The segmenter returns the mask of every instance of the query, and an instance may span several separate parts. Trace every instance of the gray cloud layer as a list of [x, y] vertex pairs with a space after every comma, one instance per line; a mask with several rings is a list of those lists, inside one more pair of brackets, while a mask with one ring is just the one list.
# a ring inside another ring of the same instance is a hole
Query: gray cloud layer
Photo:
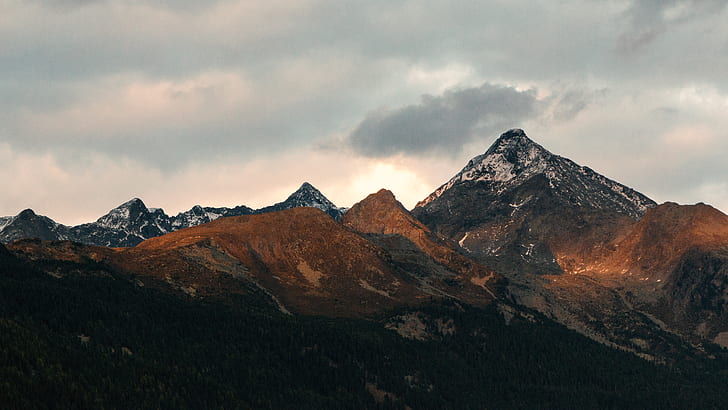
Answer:
[[391, 110], [382, 109], [367, 116], [350, 135], [348, 142], [359, 153], [370, 156], [384, 156], [396, 154], [417, 154], [429, 152], [434, 150], [455, 153], [476, 135], [491, 135], [505, 128], [520, 124], [538, 112], [535, 90], [519, 91], [512, 87], [499, 86], [486, 83], [479, 87], [449, 91], [440, 96], [424, 95], [419, 104]]
[[442, 95], [423, 95], [418, 104], [391, 109], [381, 109], [371, 113], [345, 138], [345, 143], [359, 154], [372, 157], [384, 157], [401, 154], [412, 155], [435, 153], [440, 154], [445, 153], [454, 156], [461, 154], [461, 149], [474, 141], [489, 141], [496, 135], [509, 128], [524, 127], [528, 124], [568, 122], [606, 93], [606, 90], [591, 90], [580, 88], [557, 89], [547, 96], [539, 97], [537, 89], [533, 88], [522, 91], [510, 86], [485, 83], [478, 87], [446, 90]]

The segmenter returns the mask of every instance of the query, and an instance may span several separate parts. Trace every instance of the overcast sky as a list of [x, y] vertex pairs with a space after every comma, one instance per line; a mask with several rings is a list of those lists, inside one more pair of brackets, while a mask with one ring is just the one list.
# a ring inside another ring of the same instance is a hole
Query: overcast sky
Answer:
[[461, 169], [471, 157], [482, 153], [506, 129], [519, 127], [542, 146], [636, 189], [660, 202], [708, 203], [728, 212], [728, 1], [417, 1], [267, 0], [263, 1], [119, 0], [0, 0], [0, 215], [13, 215], [28, 207], [67, 225], [91, 221], [133, 196], [173, 214], [196, 205], [261, 207], [281, 200], [307, 180], [339, 206], [348, 206], [385, 186], [410, 208]]

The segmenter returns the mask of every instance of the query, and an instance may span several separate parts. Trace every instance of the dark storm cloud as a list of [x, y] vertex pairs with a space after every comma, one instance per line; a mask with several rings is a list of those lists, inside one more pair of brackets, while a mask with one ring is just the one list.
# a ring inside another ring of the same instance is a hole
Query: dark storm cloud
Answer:
[[417, 154], [438, 150], [454, 152], [478, 134], [491, 135], [503, 129], [518, 125], [539, 113], [539, 106], [535, 90], [519, 91], [512, 87], [501, 86], [485, 83], [481, 87], [448, 91], [440, 96], [424, 95], [419, 104], [389, 110], [384, 109], [367, 116], [349, 136], [348, 143], [359, 153], [370, 156], [386, 156], [400, 153]]

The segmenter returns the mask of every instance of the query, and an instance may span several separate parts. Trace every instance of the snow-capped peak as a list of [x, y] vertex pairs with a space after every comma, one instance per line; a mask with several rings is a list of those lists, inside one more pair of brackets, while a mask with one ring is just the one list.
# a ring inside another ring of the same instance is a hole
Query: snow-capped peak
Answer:
[[521, 129], [512, 129], [502, 134], [490, 148], [483, 154], [471, 160], [465, 168], [459, 173], [460, 181], [475, 180], [506, 182], [511, 180], [524, 173], [534, 173], [542, 171], [546, 165], [546, 161], [552, 157], [551, 153], [538, 144], [529, 139]]
[[99, 218], [96, 222], [97, 225], [108, 228], [119, 229], [127, 226], [132, 219], [136, 219], [142, 214], [146, 214], [150, 212], [140, 198], [134, 198], [126, 202], [111, 210], [105, 215]]
[[263, 213], [290, 209], [298, 207], [315, 207], [325, 212], [337, 220], [341, 218], [343, 211], [325, 197], [319, 190], [307, 182], [305, 182], [284, 201], [267, 207], [256, 210], [255, 213]]
[[523, 179], [544, 171], [548, 167], [548, 162], [554, 155], [540, 145], [531, 140], [522, 129], [511, 129], [502, 134], [490, 147], [486, 152], [471, 159], [463, 169], [446, 183], [417, 205], [422, 206], [430, 202], [455, 185], [468, 181], [490, 181], [494, 183], [506, 183], [515, 179]]
[[467, 183], [485, 182], [493, 192], [500, 193], [517, 186], [537, 175], [543, 176], [554, 193], [572, 205], [612, 209], [637, 218], [648, 208], [655, 205], [654, 201], [631, 189], [607, 178], [586, 167], [581, 166], [568, 159], [553, 154], [527, 137], [522, 129], [511, 129], [502, 134], [484, 154], [475, 157], [456, 175], [417, 205], [417, 207], [425, 206], [441, 196], [454, 186]]
[[289, 196], [284, 203], [291, 205], [292, 207], [301, 206], [309, 206], [318, 208], [327, 211], [332, 208], [336, 208], [336, 206], [330, 201], [316, 188], [306, 181], [300, 186], [301, 187]]
[[22, 211], [17, 215], [13, 218], [18, 219], [29, 219], [37, 216], [37, 214], [31, 209], [29, 208]]

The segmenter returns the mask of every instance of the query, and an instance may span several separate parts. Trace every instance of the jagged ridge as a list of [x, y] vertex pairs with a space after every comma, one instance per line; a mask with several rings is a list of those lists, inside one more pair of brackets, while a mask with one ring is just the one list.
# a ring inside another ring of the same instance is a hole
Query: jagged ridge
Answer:
[[147, 239], [160, 236], [177, 230], [207, 223], [222, 217], [258, 214], [301, 207], [314, 207], [322, 210], [337, 220], [341, 218], [344, 209], [337, 207], [317, 189], [306, 182], [283, 202], [256, 210], [243, 205], [231, 208], [223, 207], [204, 207], [197, 205], [189, 210], [170, 217], [160, 208], [148, 208], [141, 199], [135, 198], [120, 205], [101, 217], [97, 221], [70, 227], [57, 223], [48, 217], [36, 215], [30, 208], [13, 217], [0, 217], [0, 242], [5, 243], [24, 238], [37, 238], [47, 240], [71, 240], [94, 245], [114, 247], [127, 247], [134, 246]]

